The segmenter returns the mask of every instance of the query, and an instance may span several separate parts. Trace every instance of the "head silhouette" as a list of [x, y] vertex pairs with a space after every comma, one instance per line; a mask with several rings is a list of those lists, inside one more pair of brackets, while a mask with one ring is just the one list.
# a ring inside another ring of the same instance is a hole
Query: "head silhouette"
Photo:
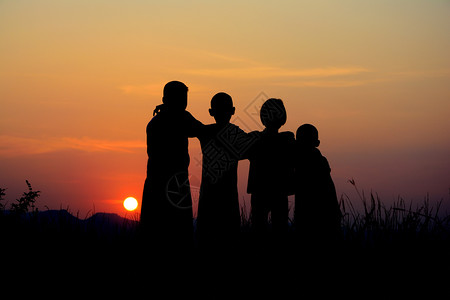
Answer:
[[188, 87], [184, 83], [177, 81], [172, 81], [167, 83], [164, 87], [162, 100], [167, 109], [167, 110], [175, 112], [184, 111], [187, 106], [187, 99]]
[[318, 131], [316, 127], [310, 124], [302, 124], [297, 130], [296, 135], [296, 139], [298, 143], [302, 146], [309, 147], [317, 147], [320, 145], [320, 141], [318, 138]]
[[264, 126], [269, 129], [275, 129], [277, 130], [286, 123], [287, 118], [287, 114], [282, 100], [280, 99], [270, 98], [263, 104], [260, 111], [260, 115], [261, 121]]
[[231, 96], [223, 92], [220, 92], [213, 96], [211, 100], [211, 107], [209, 110], [210, 115], [213, 116], [217, 124], [224, 124], [229, 123], [231, 117], [235, 112], [235, 107], [233, 107], [233, 102]]

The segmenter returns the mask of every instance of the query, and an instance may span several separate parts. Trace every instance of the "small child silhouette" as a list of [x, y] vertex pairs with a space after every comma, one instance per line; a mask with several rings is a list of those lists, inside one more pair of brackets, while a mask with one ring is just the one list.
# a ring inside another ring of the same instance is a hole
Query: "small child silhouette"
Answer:
[[327, 160], [317, 148], [320, 143], [318, 136], [318, 130], [312, 124], [304, 124], [298, 128], [296, 134], [295, 171], [295, 223], [297, 228], [297, 232], [309, 243], [313, 243], [312, 247], [321, 246], [333, 241], [336, 237], [340, 229], [340, 219], [341, 215], [337, 199], [335, 187], [330, 174], [331, 169]]
[[243, 156], [250, 144], [247, 134], [237, 126], [229, 122], [235, 111], [232, 99], [228, 94], [221, 92], [213, 96], [209, 112], [217, 123], [204, 126], [197, 136], [200, 141], [203, 155], [202, 162], [202, 178], [198, 208], [197, 229], [200, 246], [217, 246], [226, 247], [233, 246], [240, 229], [240, 216], [237, 183], [237, 172], [238, 162]]
[[249, 135], [256, 135], [258, 139], [249, 150], [247, 155], [250, 161], [248, 184], [247, 191], [251, 196], [251, 216], [252, 226], [257, 238], [260, 238], [267, 233], [268, 217], [270, 211], [271, 214], [272, 229], [279, 238], [287, 230], [288, 220], [288, 195], [293, 195], [292, 185], [292, 181], [294, 173], [292, 158], [292, 149], [295, 141], [294, 134], [288, 131], [279, 133], [279, 129], [286, 123], [287, 115], [282, 99], [270, 98], [262, 106], [260, 112], [260, 116], [262, 123], [266, 128], [261, 132], [253, 132]]

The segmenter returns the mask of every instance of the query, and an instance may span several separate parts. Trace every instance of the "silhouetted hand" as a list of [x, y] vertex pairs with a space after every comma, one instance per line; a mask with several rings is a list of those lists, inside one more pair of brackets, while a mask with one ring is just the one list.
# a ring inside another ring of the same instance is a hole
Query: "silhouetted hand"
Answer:
[[161, 105], [157, 105], [154, 110], [153, 112], [153, 116], [154, 116], [159, 113], [164, 106], [164, 104], [159, 104]]

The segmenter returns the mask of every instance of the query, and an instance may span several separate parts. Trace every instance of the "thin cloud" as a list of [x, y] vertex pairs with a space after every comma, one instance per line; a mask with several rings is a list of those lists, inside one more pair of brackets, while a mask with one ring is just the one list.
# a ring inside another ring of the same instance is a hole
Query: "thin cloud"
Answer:
[[345, 87], [353, 87], [388, 82], [406, 81], [416, 79], [426, 79], [444, 77], [450, 76], [450, 70], [425, 70], [427, 71], [418, 70], [416, 71], [411, 71], [387, 73], [370, 73], [377, 78], [363, 79], [365, 76], [352, 77], [344, 79], [336, 79], [330, 80], [328, 79], [312, 80], [306, 78], [302, 80], [290, 80], [274, 82], [273, 85], [281, 86], [302, 87], [338, 88]]
[[133, 152], [134, 149], [145, 148], [146, 146], [145, 142], [136, 140], [110, 140], [92, 139], [87, 137], [81, 138], [71, 138], [67, 137], [62, 139], [71, 149], [75, 149], [83, 151], [92, 152], [102, 151], [125, 152]]
[[119, 87], [120, 90], [125, 94], [143, 95], [148, 96], [161, 96], [164, 85], [163, 83], [158, 83], [160, 84], [155, 84], [133, 85], [124, 85]]
[[88, 137], [78, 138], [69, 137], [53, 138], [43, 138], [39, 139], [33, 138], [27, 138], [2, 135], [0, 138], [2, 140], [2, 144], [0, 147], [0, 156], [11, 157], [25, 155], [40, 154], [68, 150], [77, 150], [87, 152], [133, 152], [137, 149], [141, 149], [146, 147], [145, 142], [137, 140], [111, 140], [93, 139]]
[[273, 85], [283, 86], [306, 87], [317, 87], [330, 88], [349, 87], [353, 87], [374, 84], [388, 82], [407, 81], [417, 79], [421, 79], [419, 80], [446, 77], [450, 76], [450, 70], [444, 70], [423, 70], [399, 72], [385, 73], [373, 73], [370, 75], [374, 75], [378, 78], [366, 79], [361, 79], [362, 76], [347, 78], [344, 80], [331, 80], [327, 79], [319, 80], [307, 80], [309, 79], [293, 81], [282, 81], [273, 83]]
[[[180, 71], [186, 74], [191, 75], [210, 78], [210, 77], [227, 79], [250, 80], [270, 80], [273, 82], [287, 82], [290, 86], [289, 82], [303, 82], [295, 85], [314, 86], [334, 87], [353, 86], [363, 84], [361, 80], [356, 81], [349, 78], [338, 79], [338, 77], [351, 76], [363, 76], [373, 71], [361, 66], [335, 66], [299, 69], [300, 68], [287, 68], [272, 66], [244, 57], [239, 57], [226, 54], [200, 50], [193, 53], [204, 58], [213, 59], [215, 64], [219, 64], [218, 67], [209, 67], [205, 68], [199, 67], [186, 68]], [[331, 78], [336, 78], [332, 80], [326, 80]], [[327, 81], [322, 83], [322, 79]]]
[[253, 65], [259, 65], [261, 64], [257, 62], [246, 58], [233, 56], [207, 51], [200, 51], [197, 53], [199, 53], [203, 56], [208, 56], [212, 58], [228, 62], [232, 62], [243, 63]]
[[[156, 84], [149, 84], [135, 85], [131, 84], [127, 85], [123, 85], [118, 87], [124, 94], [135, 95], [145, 96], [162, 97], [163, 93], [163, 88], [167, 82], [163, 82]], [[195, 84], [186, 83], [190, 91], [200, 92], [209, 90], [207, 86]]]
[[393, 76], [397, 76], [403, 78], [434, 78], [445, 77], [450, 76], [450, 69], [442, 69], [438, 70], [418, 70], [410, 71], [396, 72], [392, 73]]
[[310, 81], [306, 80], [304, 81], [284, 82], [280, 82], [274, 83], [272, 84], [278, 86], [295, 87], [307, 87], [330, 88], [338, 88], [353, 87], [366, 85], [372, 83], [380, 82], [383, 80], [352, 80], [322, 80]]
[[302, 69], [287, 69], [271, 67], [243, 67], [241, 68], [203, 69], [194, 69], [186, 70], [183, 72], [193, 75], [212, 77], [248, 79], [263, 79], [292, 78], [322, 78], [338, 76], [353, 75], [370, 72], [368, 69], [360, 67], [336, 67], [324, 68]]

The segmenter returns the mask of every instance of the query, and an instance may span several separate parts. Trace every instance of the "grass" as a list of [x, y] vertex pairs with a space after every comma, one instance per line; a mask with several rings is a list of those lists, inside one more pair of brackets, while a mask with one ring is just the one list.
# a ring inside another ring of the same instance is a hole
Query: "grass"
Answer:
[[[107, 253], [132, 252], [138, 250], [142, 245], [139, 234], [138, 220], [119, 219], [112, 222], [111, 214], [92, 214], [84, 220], [72, 215], [68, 210], [47, 211], [39, 212], [34, 204], [41, 193], [32, 190], [31, 186], [27, 181], [28, 191], [7, 210], [4, 203], [5, 189], [0, 189], [0, 239], [2, 246], [0, 250], [1, 258], [10, 253], [21, 253], [25, 256], [35, 253], [66, 253], [71, 250], [86, 255], [101, 255], [103, 250]], [[372, 193], [368, 196], [358, 189], [354, 181], [350, 181], [357, 191], [359, 199], [351, 199], [346, 195], [342, 195], [339, 202], [342, 214], [341, 236], [333, 248], [320, 249], [328, 253], [335, 251], [341, 253], [375, 253], [381, 251], [388, 253], [408, 252], [417, 255], [426, 251], [430, 253], [447, 253], [450, 249], [450, 215], [442, 210], [443, 200], [432, 205], [428, 196], [421, 205], [414, 205], [400, 198], [390, 205], [386, 205], [376, 194]], [[251, 243], [251, 219], [244, 205], [241, 209], [241, 249], [244, 257], [256, 248]], [[306, 247], [305, 241], [299, 240], [293, 231], [294, 226], [290, 226], [287, 236], [288, 249], [282, 248], [293, 255]], [[356, 209], [354, 204], [362, 204], [362, 209]], [[249, 245], [254, 248], [245, 249]]]
[[436, 203], [436, 205], [431, 205], [431, 201], [428, 196], [420, 205], [413, 205], [413, 202], [408, 203], [403, 199], [399, 197], [394, 203], [388, 206], [383, 203], [377, 194], [371, 193], [367, 198], [364, 192], [360, 192], [353, 180], [349, 180], [355, 188], [363, 208], [362, 212], [355, 209], [353, 202], [348, 196], [343, 195], [340, 200], [340, 206], [343, 217], [342, 221], [343, 241], [349, 244], [356, 244], [363, 247], [404, 246], [409, 246], [413, 244], [422, 248], [432, 246], [448, 246], [450, 239], [450, 215], [446, 212], [441, 211], [443, 200]]

